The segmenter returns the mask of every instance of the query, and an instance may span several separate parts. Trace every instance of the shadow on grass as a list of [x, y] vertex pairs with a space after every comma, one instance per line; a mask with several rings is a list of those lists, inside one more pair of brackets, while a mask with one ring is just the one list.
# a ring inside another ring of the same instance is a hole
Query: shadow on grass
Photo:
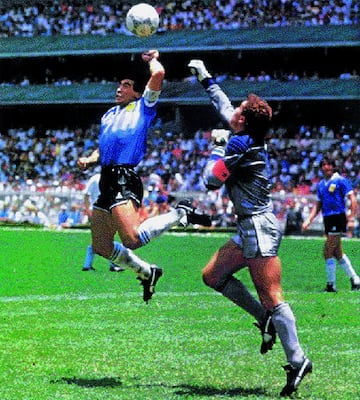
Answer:
[[244, 397], [257, 395], [258, 396], [262, 396], [266, 395], [266, 391], [262, 388], [252, 388], [248, 389], [239, 387], [239, 388], [226, 389], [226, 388], [221, 389], [210, 386], [186, 385], [179, 385], [177, 386], [173, 386], [174, 389], [176, 389], [175, 394], [186, 397], [191, 395], [196, 396], [205, 396], [207, 397], [212, 396], [235, 397], [240, 396]]
[[122, 383], [120, 377], [107, 377], [96, 379], [88, 379], [72, 377], [71, 378], [63, 377], [57, 380], [53, 380], [49, 383], [55, 384], [59, 383], [63, 383], [75, 385], [82, 387], [92, 388], [97, 387], [117, 387], [122, 386]]
[[258, 396], [266, 396], [267, 394], [263, 388], [252, 388], [248, 389], [239, 387], [240, 388], [225, 389], [227, 388], [220, 389], [210, 386], [186, 385], [147, 384], [123, 385], [120, 377], [107, 377], [96, 379], [88, 379], [72, 377], [71, 378], [65, 377], [59, 378], [61, 379], [51, 381], [52, 384], [63, 383], [89, 388], [98, 387], [123, 387], [123, 389], [128, 389], [132, 387], [141, 388], [163, 387], [173, 391], [176, 395], [185, 397], [192, 396], [209, 397], [213, 396], [234, 397], [240, 396], [244, 397], [257, 395]]

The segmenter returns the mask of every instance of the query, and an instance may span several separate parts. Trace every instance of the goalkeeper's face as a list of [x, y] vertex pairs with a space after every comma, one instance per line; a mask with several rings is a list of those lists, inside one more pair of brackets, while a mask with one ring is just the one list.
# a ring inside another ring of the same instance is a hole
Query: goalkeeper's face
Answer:
[[130, 79], [125, 79], [120, 82], [120, 83], [116, 91], [115, 100], [116, 105], [124, 106], [137, 99], [141, 97], [141, 93], [138, 92], [134, 90], [134, 81]]
[[238, 133], [244, 131], [245, 127], [245, 118], [243, 114], [243, 111], [247, 102], [248, 101], [245, 101], [240, 104], [240, 106], [236, 108], [230, 120], [230, 126], [234, 133]]

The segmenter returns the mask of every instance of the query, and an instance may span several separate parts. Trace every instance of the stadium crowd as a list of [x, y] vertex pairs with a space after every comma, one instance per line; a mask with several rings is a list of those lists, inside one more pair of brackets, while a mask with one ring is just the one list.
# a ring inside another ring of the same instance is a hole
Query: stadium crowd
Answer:
[[[87, 218], [83, 213], [83, 189], [93, 170], [88, 175], [77, 169], [76, 164], [79, 155], [91, 151], [96, 145], [98, 126], [91, 126], [87, 129], [71, 128], [40, 130], [34, 127], [26, 129], [19, 128], [0, 133], [0, 221], [27, 222], [62, 228], [88, 223]], [[236, 29], [254, 27], [302, 26], [359, 24], [359, 2], [352, 0], [267, 0], [215, 0], [185, 1], [154, 1], [160, 16], [159, 34], [168, 31], [183, 30]], [[193, 193], [199, 207], [212, 214], [214, 226], [230, 226], [235, 224], [231, 211], [232, 205], [224, 191], [206, 193], [201, 177], [206, 158], [210, 150], [211, 129], [199, 130], [189, 137], [181, 133], [164, 129], [160, 122], [149, 139], [148, 154], [140, 165], [145, 191], [144, 209], [150, 213], [158, 213], [166, 210], [174, 194]], [[274, 196], [280, 199], [275, 205], [275, 210], [280, 219], [284, 220], [288, 204], [285, 200], [293, 197], [297, 199], [296, 207], [306, 214], [309, 207], [307, 196], [314, 194], [319, 175], [318, 165], [323, 154], [328, 153], [336, 158], [342, 173], [350, 177], [355, 188], [359, 189], [360, 173], [360, 131], [354, 128], [344, 127], [335, 130], [325, 126], [318, 127], [300, 126], [296, 137], [289, 137], [285, 127], [276, 129], [269, 140]], [[134, 2], [121, 2], [114, 0], [58, 0], [50, 2], [43, 0], [7, 0], [0, 2], [0, 38], [64, 35], [105, 35], [114, 33], [130, 35], [124, 25], [126, 13]], [[276, 80], [320, 79], [316, 71], [309, 76], [304, 72], [261, 71], [257, 74], [250, 72], [244, 76], [231, 76], [225, 73], [215, 76], [218, 83], [228, 79], [256, 82]], [[48, 69], [50, 78], [44, 75], [44, 83], [59, 85], [72, 85], [74, 81], [66, 77], [53, 77]], [[360, 79], [357, 70], [343, 70], [338, 79]], [[16, 84], [26, 86], [36, 83], [24, 75], [15, 82], [4, 82], [0, 85]], [[101, 80], [93, 76], [84, 78], [82, 83]]]
[[[338, 25], [359, 24], [359, 3], [354, 0], [286, 0], [282, 1], [270, 0], [265, 1], [255, 0], [240, 0], [166, 1], [160, 1], [153, 2], [160, 16], [159, 34], [166, 31], [187, 30], [234, 29], [256, 27]], [[62, 35], [82, 35], [86, 34], [105, 35], [113, 33], [130, 35], [124, 25], [126, 13], [133, 3], [110, 0], [101, 1], [91, 0], [60, 0], [49, 2], [42, 0], [24, 2], [14, 0], [6, 2], [0, 8], [0, 38], [18, 36], [25, 37]]]
[[[83, 190], [88, 179], [97, 171], [98, 167], [86, 172], [80, 171], [75, 164], [81, 154], [89, 153], [97, 146], [96, 139], [99, 127], [95, 125], [85, 129], [49, 129], [43, 132], [34, 127], [27, 129], [11, 129], [0, 135], [0, 220], [11, 222], [21, 222], [38, 223], [42, 225], [63, 228], [88, 223], [84, 210]], [[271, 133], [268, 142], [272, 175], [272, 190], [275, 200], [275, 211], [280, 220], [284, 221], [291, 199], [295, 199], [297, 208], [306, 216], [311, 208], [311, 200], [316, 192], [316, 185], [321, 176], [318, 164], [325, 153], [336, 159], [341, 174], [349, 176], [357, 193], [360, 186], [360, 131], [354, 127], [343, 126], [336, 130], [326, 126], [303, 126], [298, 127], [298, 133], [291, 138], [285, 127], [279, 127]], [[211, 148], [211, 129], [199, 129], [190, 137], [164, 128], [159, 119], [149, 137], [148, 150], [147, 155], [138, 168], [143, 181], [145, 191], [144, 212], [159, 213], [167, 210], [171, 201], [182, 196], [192, 196], [200, 209], [211, 214], [214, 227], [226, 227], [235, 225], [231, 204], [224, 189], [207, 193], [202, 178], [202, 171]], [[59, 211], [66, 213], [68, 218], [58, 220]]]

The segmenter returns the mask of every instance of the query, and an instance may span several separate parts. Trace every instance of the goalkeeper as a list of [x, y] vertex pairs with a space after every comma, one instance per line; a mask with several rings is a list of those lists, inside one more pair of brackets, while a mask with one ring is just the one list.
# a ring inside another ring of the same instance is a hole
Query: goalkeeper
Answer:
[[[284, 368], [287, 374], [287, 382], [279, 395], [290, 396], [297, 388], [306, 374], [312, 371], [312, 363], [305, 355], [299, 343], [294, 315], [288, 303], [284, 301], [281, 284], [281, 264], [278, 254], [281, 239], [281, 235], [270, 197], [270, 186], [265, 139], [272, 116], [272, 110], [266, 101], [254, 94], [250, 94], [238, 107], [234, 108], [227, 96], [214, 81], [201, 60], [191, 60], [188, 66], [209, 95], [212, 104], [223, 121], [232, 132], [228, 135], [222, 131], [213, 133], [214, 147], [205, 170], [205, 181], [208, 189], [213, 190], [225, 185], [237, 215], [237, 234], [216, 252], [203, 270], [203, 279], [206, 285], [221, 293], [254, 317], [257, 321], [255, 325], [260, 329], [262, 335], [261, 354], [265, 353], [272, 348], [278, 334], [288, 362]], [[245, 286], [233, 275], [247, 266], [259, 297], [260, 303]]]

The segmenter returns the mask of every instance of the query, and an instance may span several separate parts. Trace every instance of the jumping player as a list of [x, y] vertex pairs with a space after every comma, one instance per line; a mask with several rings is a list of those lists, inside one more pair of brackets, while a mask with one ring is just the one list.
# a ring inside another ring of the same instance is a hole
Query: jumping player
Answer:
[[[151, 265], [147, 262], [136, 256], [133, 250], [147, 244], [153, 238], [159, 236], [162, 232], [179, 223], [209, 224], [209, 217], [197, 214], [189, 201], [182, 201], [173, 209], [169, 212], [146, 220], [142, 223], [139, 211], [143, 196], [142, 181], [134, 169], [143, 158], [146, 151], [147, 132], [156, 115], [156, 110], [165, 74], [165, 70], [159, 59], [159, 51], [151, 50], [142, 54], [142, 65], [147, 64], [151, 77], [145, 79], [135, 64], [127, 72], [117, 88], [115, 99], [116, 105], [108, 110], [102, 117], [99, 138], [99, 147], [88, 157], [81, 157], [78, 161], [79, 168], [86, 168], [92, 163], [100, 161], [101, 167], [101, 175], [99, 184], [100, 194], [94, 205], [91, 221], [92, 247], [94, 252], [102, 256], [120, 268], [125, 268], [134, 271], [143, 286], [143, 298], [146, 303], [150, 300], [155, 290], [155, 286], [158, 280], [162, 275], [162, 269], [155, 265]], [[121, 242], [113, 242], [116, 231], [119, 235]]]

